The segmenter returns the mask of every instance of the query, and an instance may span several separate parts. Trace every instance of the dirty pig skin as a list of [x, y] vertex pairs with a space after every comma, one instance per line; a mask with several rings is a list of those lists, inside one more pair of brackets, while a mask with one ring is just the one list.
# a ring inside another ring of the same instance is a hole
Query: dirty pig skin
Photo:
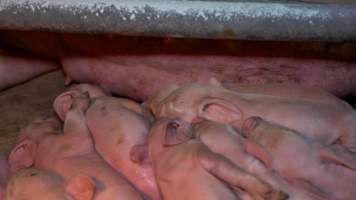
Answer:
[[98, 154], [95, 150], [93, 142], [86, 125], [83, 111], [89, 106], [80, 101], [74, 102], [65, 119], [63, 133], [60, 129], [59, 122], [53, 119], [34, 122], [23, 131], [16, 146], [12, 151], [9, 158], [12, 173], [26, 167], [34, 167], [53, 171], [67, 180], [76, 175], [82, 173], [95, 178], [95, 182], [96, 190], [94, 200], [120, 199], [131, 200], [142, 200], [141, 196], [126, 179], [107, 164]]

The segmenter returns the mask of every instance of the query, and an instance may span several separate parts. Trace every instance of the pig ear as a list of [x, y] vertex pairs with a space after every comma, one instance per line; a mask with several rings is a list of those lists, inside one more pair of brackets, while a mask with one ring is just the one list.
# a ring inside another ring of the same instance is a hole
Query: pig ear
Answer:
[[135, 145], [131, 148], [130, 153], [130, 159], [135, 163], [142, 165], [150, 164], [150, 160], [148, 154], [148, 148], [147, 144], [143, 144], [139, 145]]
[[95, 190], [96, 188], [94, 180], [90, 177], [85, 175], [80, 174], [73, 177], [68, 180], [65, 186], [65, 190], [70, 196], [76, 200], [92, 200], [94, 196]]
[[173, 122], [168, 123], [166, 127], [165, 134], [164, 142], [164, 146], [172, 146], [184, 143], [188, 141], [193, 138], [195, 138], [195, 134], [193, 129], [186, 124], [182, 124], [176, 121], [171, 121]]
[[11, 169], [13, 172], [18, 170], [18, 169], [30, 167], [32, 166], [34, 162], [37, 149], [37, 145], [31, 140], [28, 139], [27, 138], [14, 147], [9, 156], [9, 161]]
[[345, 149], [342, 149], [342, 147], [338, 148], [328, 147], [319, 145], [319, 154], [322, 160], [328, 162], [332, 162], [338, 165], [340, 165], [349, 168], [353, 170], [356, 170], [356, 158], [353, 153], [350, 152]]
[[242, 118], [242, 113], [240, 109], [232, 103], [226, 100], [219, 98], [208, 98], [204, 100], [203, 101], [200, 106], [198, 112], [198, 116], [205, 119], [222, 123], [230, 123], [236, 120], [238, 120]]
[[59, 118], [60, 118], [63, 122], [66, 116], [66, 115], [71, 107], [73, 100], [73, 98], [77, 96], [78, 95], [78, 91], [74, 90], [70, 90], [61, 94], [55, 98], [53, 105], [55, 111]]

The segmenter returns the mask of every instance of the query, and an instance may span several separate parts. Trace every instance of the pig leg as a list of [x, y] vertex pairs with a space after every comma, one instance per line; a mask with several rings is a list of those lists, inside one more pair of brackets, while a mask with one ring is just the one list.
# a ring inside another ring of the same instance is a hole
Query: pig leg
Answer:
[[246, 191], [256, 199], [285, 199], [286, 195], [280, 192], [276, 192], [268, 185], [264, 183], [260, 180], [244, 171], [233, 164], [228, 160], [221, 156], [210, 151], [206, 148], [202, 148], [199, 152], [199, 156], [200, 162], [205, 169], [209, 172], [226, 182], [235, 187], [244, 189]]
[[60, 67], [59, 64], [48, 60], [36, 58], [30, 58], [29, 56], [17, 55], [0, 55], [0, 91], [7, 88], [20, 83], [27, 81], [36, 76], [40, 75], [44, 73], [49, 72]]

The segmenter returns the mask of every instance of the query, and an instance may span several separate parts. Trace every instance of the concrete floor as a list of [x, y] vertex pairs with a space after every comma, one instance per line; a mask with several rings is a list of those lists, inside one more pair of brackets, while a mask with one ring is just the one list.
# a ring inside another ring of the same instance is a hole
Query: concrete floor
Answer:
[[30, 122], [36, 118], [54, 116], [55, 114], [52, 108], [53, 99], [64, 90], [64, 78], [61, 71], [56, 71], [41, 76], [23, 84], [10, 88], [0, 93], [0, 154], [7, 155], [15, 143], [16, 142], [16, 138], [20, 130]]

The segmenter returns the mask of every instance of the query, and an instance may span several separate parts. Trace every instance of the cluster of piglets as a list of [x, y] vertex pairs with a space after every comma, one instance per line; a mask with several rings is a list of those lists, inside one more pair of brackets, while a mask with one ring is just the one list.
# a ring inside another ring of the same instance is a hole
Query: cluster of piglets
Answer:
[[295, 85], [247, 85], [232, 89], [225, 88], [213, 79], [210, 84], [189, 84], [181, 86], [173, 85], [163, 89], [140, 105], [132, 100], [110, 96], [97, 86], [86, 84], [74, 85], [55, 99], [54, 108], [60, 119], [42, 119], [33, 122], [22, 131], [14, 148], [9, 156], [10, 176], [6, 184], [6, 200], [13, 200], [121, 200], [138, 200], [142, 199], [161, 200], [279, 200], [287, 199], [304, 200], [356, 200], [356, 127], [354, 111], [350, 105], [324, 91], [314, 88], [302, 88]]

